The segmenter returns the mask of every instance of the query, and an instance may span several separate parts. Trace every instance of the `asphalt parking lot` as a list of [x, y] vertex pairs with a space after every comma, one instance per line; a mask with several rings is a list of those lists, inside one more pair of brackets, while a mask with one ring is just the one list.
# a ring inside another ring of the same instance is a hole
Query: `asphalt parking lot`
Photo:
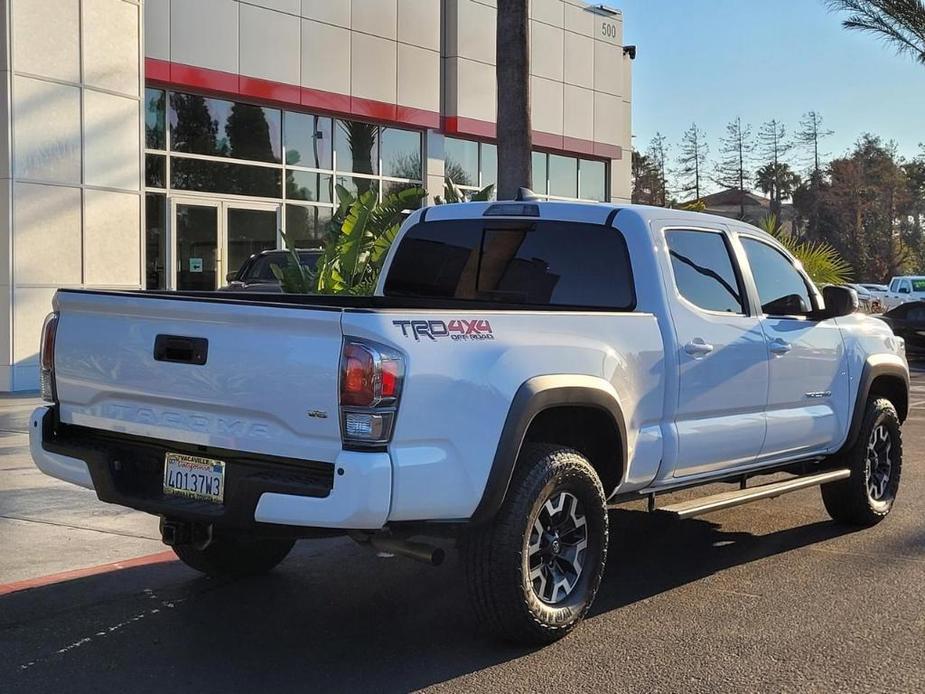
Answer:
[[730, 691], [925, 691], [925, 371], [914, 374], [913, 408], [904, 428], [905, 465], [900, 497], [891, 517], [873, 529], [857, 532], [830, 522], [814, 489], [693, 520], [671, 522], [636, 505], [612, 513], [612, 542], [604, 581], [593, 614], [574, 635], [544, 650], [514, 648], [478, 633], [468, 612], [459, 563], [454, 554], [438, 569], [401, 559], [381, 559], [345, 538], [301, 542], [287, 561], [268, 577], [227, 582], [205, 579], [171, 558], [158, 541], [156, 519], [97, 502], [93, 493], [46, 478], [31, 466], [24, 421], [34, 400], [8, 397], [0, 406], [0, 692], [89, 691], [402, 691], [407, 690], [701, 692]]

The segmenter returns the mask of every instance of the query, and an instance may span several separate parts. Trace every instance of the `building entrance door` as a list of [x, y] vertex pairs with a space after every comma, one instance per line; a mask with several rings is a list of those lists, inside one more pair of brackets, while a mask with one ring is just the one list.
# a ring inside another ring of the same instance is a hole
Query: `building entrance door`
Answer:
[[211, 291], [226, 283], [228, 274], [236, 271], [251, 254], [280, 246], [279, 227], [280, 204], [256, 203], [221, 201], [202, 198], [175, 197], [171, 199], [172, 265], [171, 289]]

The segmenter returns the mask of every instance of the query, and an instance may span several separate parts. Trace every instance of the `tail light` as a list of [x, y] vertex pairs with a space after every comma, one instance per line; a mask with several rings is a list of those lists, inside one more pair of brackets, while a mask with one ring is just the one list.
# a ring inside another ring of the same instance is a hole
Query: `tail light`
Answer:
[[45, 319], [42, 330], [40, 346], [40, 388], [42, 400], [56, 402], [56, 391], [54, 365], [55, 344], [58, 319], [58, 313], [50, 313]]
[[360, 446], [374, 446], [388, 443], [391, 437], [404, 374], [404, 364], [402, 356], [397, 352], [380, 344], [354, 338], [344, 341], [341, 360], [340, 387], [340, 403], [342, 436], [345, 443]]

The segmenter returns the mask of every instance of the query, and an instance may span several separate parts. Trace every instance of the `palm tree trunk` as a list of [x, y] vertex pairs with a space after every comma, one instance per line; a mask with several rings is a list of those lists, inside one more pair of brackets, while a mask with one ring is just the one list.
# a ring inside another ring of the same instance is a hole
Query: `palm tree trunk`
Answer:
[[531, 134], [532, 130], [529, 79], [529, 33], [528, 0], [499, 0], [497, 10], [496, 58], [497, 100], [497, 138], [498, 174], [497, 199], [513, 199], [519, 187], [532, 188]]

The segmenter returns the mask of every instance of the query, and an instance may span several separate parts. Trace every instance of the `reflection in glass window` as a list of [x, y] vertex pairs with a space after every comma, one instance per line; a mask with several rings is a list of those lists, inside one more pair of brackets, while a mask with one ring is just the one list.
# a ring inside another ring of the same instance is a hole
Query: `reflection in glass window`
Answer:
[[379, 148], [378, 143], [378, 127], [372, 124], [355, 121], [336, 120], [334, 137], [336, 157], [336, 167], [338, 171], [372, 174], [378, 173]]
[[286, 175], [286, 195], [288, 199], [318, 202], [332, 202], [332, 175], [326, 174], [294, 170], [289, 170]]
[[170, 112], [171, 142], [173, 151], [277, 163], [281, 162], [281, 114], [279, 110], [189, 94], [171, 93]]
[[469, 186], [478, 186], [478, 142], [451, 138], [445, 138], [445, 175], [458, 185]]
[[145, 154], [145, 185], [150, 188], [166, 188], [166, 155]]
[[[420, 183], [412, 182], [383, 181], [382, 186], [382, 194], [383, 198], [392, 193], [395, 193], [405, 189], [416, 188], [420, 189], [422, 187]], [[406, 209], [416, 209], [420, 207], [422, 200], [417, 200], [419, 201], [407, 205]]]
[[572, 198], [577, 198], [577, 167], [577, 159], [564, 156], [549, 154], [548, 161], [549, 195]]
[[333, 169], [332, 156], [333, 147], [332, 134], [332, 122], [330, 118], [307, 114], [286, 112], [284, 116], [286, 157], [286, 163], [310, 168], [327, 169]]
[[687, 300], [700, 308], [707, 310], [740, 314], [745, 312], [742, 294], [725, 240], [718, 232], [682, 231], [670, 231], [666, 234], [675, 282], [679, 293]]
[[282, 198], [282, 173], [279, 169], [177, 157], [171, 157], [171, 187], [193, 191], [220, 193], [276, 198]]
[[755, 283], [764, 314], [783, 316], [803, 314], [811, 310], [812, 304], [806, 283], [789, 259], [774, 247], [751, 238], [742, 237], [742, 242]]
[[166, 145], [165, 136], [165, 91], [147, 88], [145, 92], [145, 147], [152, 149], [165, 149]]
[[147, 193], [145, 197], [146, 223], [145, 231], [146, 247], [146, 289], [166, 289], [167, 285], [166, 266], [166, 195]]
[[605, 201], [606, 173], [605, 163], [601, 161], [581, 159], [579, 170], [580, 197], [586, 200]]
[[294, 241], [297, 248], [311, 248], [322, 247], [326, 236], [328, 232], [332, 214], [331, 208], [286, 204], [286, 234]]
[[336, 183], [344, 188], [355, 197], [371, 190], [378, 195], [379, 191], [379, 179], [367, 178], [356, 176], [341, 176], [336, 177]]
[[495, 185], [497, 181], [497, 149], [496, 145], [488, 143], [483, 143], [480, 145], [481, 157], [480, 169], [481, 173], [481, 180], [480, 187], [484, 188], [489, 185]]
[[381, 144], [382, 176], [421, 180], [421, 133], [419, 132], [384, 127], [381, 131]]
[[547, 154], [539, 152], [532, 152], [532, 169], [533, 191], [543, 195], [547, 194]]

